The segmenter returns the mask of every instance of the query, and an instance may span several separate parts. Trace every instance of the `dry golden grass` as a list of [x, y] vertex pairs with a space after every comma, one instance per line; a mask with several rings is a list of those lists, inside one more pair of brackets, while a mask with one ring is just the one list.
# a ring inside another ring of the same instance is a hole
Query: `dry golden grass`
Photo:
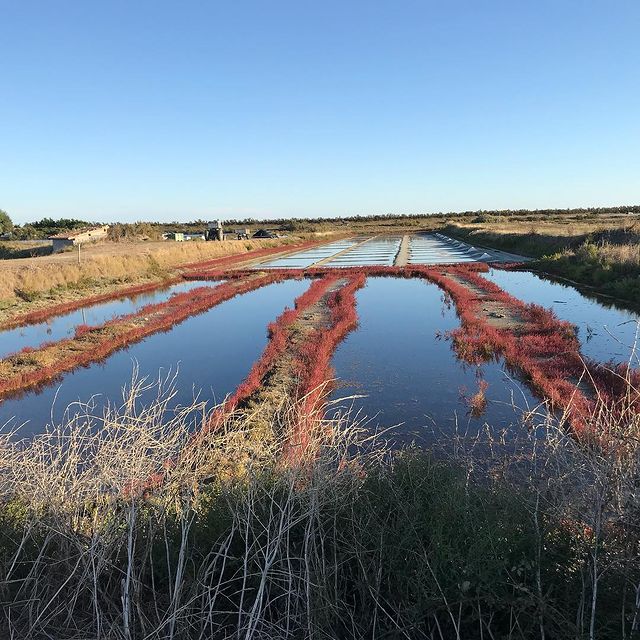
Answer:
[[[603, 242], [597, 246], [597, 253], [599, 258], [606, 264], [619, 264], [631, 266], [640, 267], [640, 244], [636, 243], [619, 245], [609, 242]], [[578, 250], [577, 255], [581, 254]]]
[[507, 221], [503, 222], [480, 224], [473, 224], [469, 222], [456, 222], [457, 226], [468, 231], [477, 231], [501, 234], [516, 234], [521, 235], [534, 234], [569, 237], [580, 236], [620, 228], [616, 225], [613, 225], [609, 222], [590, 222], [569, 220], [565, 222], [539, 220], [535, 221]]
[[73, 252], [40, 258], [0, 261], [0, 299], [11, 299], [20, 294], [32, 296], [58, 288], [62, 289], [84, 282], [98, 281], [103, 285], [115, 282], [135, 282], [148, 279], [158, 279], [182, 264], [242, 253], [261, 248], [287, 244], [298, 240], [298, 237], [274, 240], [254, 240], [211, 242], [160, 243], [106, 243], [86, 248], [81, 256], [81, 265], [77, 261], [77, 254]]

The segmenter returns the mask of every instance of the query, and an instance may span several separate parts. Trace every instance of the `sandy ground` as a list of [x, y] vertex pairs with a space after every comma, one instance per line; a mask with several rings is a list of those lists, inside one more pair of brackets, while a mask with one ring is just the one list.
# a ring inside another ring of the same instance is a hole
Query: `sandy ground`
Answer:
[[[491, 326], [501, 329], [507, 329], [514, 332], [525, 330], [526, 324], [509, 306], [499, 302], [488, 300], [484, 300], [478, 314]], [[474, 284], [459, 276], [448, 272], [447, 276], [452, 280], [464, 286], [481, 298], [485, 295], [485, 291]]]

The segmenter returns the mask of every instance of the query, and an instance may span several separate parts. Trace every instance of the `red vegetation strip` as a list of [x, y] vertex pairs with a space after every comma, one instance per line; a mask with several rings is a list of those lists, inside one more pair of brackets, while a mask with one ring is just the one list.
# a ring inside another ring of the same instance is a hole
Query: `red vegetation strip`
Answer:
[[[457, 354], [467, 361], [476, 362], [502, 356], [510, 367], [520, 371], [525, 377], [536, 394], [551, 401], [553, 406], [567, 411], [569, 420], [576, 431], [582, 431], [593, 408], [593, 400], [578, 389], [576, 383], [582, 379], [602, 399], [612, 404], [624, 399], [629, 388], [628, 380], [635, 389], [640, 389], [640, 372], [630, 370], [627, 365], [611, 367], [589, 361], [580, 354], [580, 345], [572, 324], [558, 319], [552, 311], [537, 305], [523, 303], [480, 275], [490, 269], [485, 263], [468, 263], [463, 265], [411, 265], [403, 267], [380, 266], [312, 269], [289, 269], [277, 270], [281, 275], [292, 277], [330, 275], [346, 277], [361, 276], [381, 276], [426, 279], [438, 285], [453, 298], [462, 326], [451, 334]], [[501, 304], [522, 322], [517, 330], [493, 326], [482, 313], [481, 305], [494, 302]], [[456, 282], [455, 277], [459, 277], [464, 283]], [[635, 405], [640, 404], [640, 400], [634, 399]], [[463, 283], [479, 290], [474, 291]], [[223, 272], [217, 277], [226, 277]]]
[[0, 324], [0, 331], [42, 322], [56, 316], [62, 315], [82, 308], [118, 299], [132, 297], [170, 286], [183, 281], [182, 276], [159, 282], [152, 282], [106, 293], [75, 300], [51, 306], [13, 317]]
[[[263, 270], [270, 272], [275, 271], [289, 278], [312, 277], [323, 277], [327, 275], [334, 275], [340, 277], [351, 277], [361, 275], [372, 277], [422, 278], [432, 273], [436, 273], [455, 268], [456, 265], [421, 265], [399, 266], [361, 266], [337, 268], [320, 267], [303, 269], [283, 269]], [[226, 279], [245, 276], [256, 273], [256, 269], [239, 269], [231, 271], [196, 271], [185, 273], [184, 277], [189, 280]], [[485, 263], [466, 263], [465, 267], [468, 271], [483, 272], [488, 272], [490, 267]]]
[[[355, 291], [365, 284], [366, 278], [364, 274], [352, 275], [346, 284], [328, 295], [326, 303], [329, 310], [330, 322], [328, 329], [315, 329], [304, 344], [300, 345], [294, 355], [293, 372], [299, 380], [296, 395], [298, 400], [302, 400], [296, 427], [284, 455], [287, 459], [300, 456], [307, 448], [309, 431], [324, 411], [324, 402], [329, 390], [327, 385], [331, 371], [330, 363], [332, 355], [340, 341], [358, 324], [355, 306]], [[312, 284], [310, 288], [296, 300], [294, 309], [286, 309], [276, 321], [269, 325], [269, 343], [260, 358], [254, 365], [246, 379], [220, 409], [216, 411], [207, 425], [194, 437], [193, 444], [197, 444], [210, 430], [219, 427], [227, 415], [259, 389], [269, 371], [286, 350], [291, 328], [302, 312], [320, 301], [330, 288], [345, 273], [339, 272], [329, 274]]]
[[330, 325], [328, 329], [316, 329], [311, 337], [299, 352], [299, 358], [296, 364], [300, 379], [301, 392], [306, 398], [307, 408], [311, 410], [315, 409], [322, 411], [319, 401], [326, 392], [322, 387], [329, 379], [331, 370], [330, 361], [334, 351], [347, 334], [357, 326], [357, 319], [355, 292], [364, 286], [366, 279], [364, 273], [352, 277], [348, 283], [330, 295], [327, 301], [327, 305], [330, 311]]
[[[630, 371], [624, 366], [613, 372], [602, 365], [587, 360], [580, 353], [580, 346], [573, 325], [557, 318], [553, 312], [537, 305], [526, 304], [505, 292], [493, 283], [472, 272], [467, 272], [462, 267], [455, 269], [448, 269], [446, 273], [431, 273], [428, 277], [453, 297], [462, 326], [451, 333], [455, 350], [461, 359], [476, 363], [502, 356], [508, 365], [524, 374], [535, 393], [551, 401], [553, 407], [565, 410], [572, 428], [578, 433], [584, 433], [595, 402], [576, 387], [576, 382], [581, 379], [593, 388], [593, 393], [613, 406], [622, 399], [626, 388], [625, 377], [629, 376], [637, 388], [640, 381], [640, 373]], [[491, 302], [500, 303], [522, 322], [517, 330], [492, 326], [483, 315], [481, 306]], [[456, 276], [480, 291], [475, 292], [451, 277]]]
[[366, 276], [362, 273], [350, 278], [349, 282], [336, 291], [331, 293], [327, 300], [327, 305], [330, 311], [330, 326], [326, 329], [316, 329], [304, 345], [299, 349], [295, 363], [295, 369], [299, 378], [298, 396], [305, 399], [300, 409], [300, 416], [290, 445], [300, 453], [306, 450], [310, 428], [324, 415], [326, 399], [331, 389], [328, 383], [332, 376], [331, 359], [336, 348], [349, 332], [356, 328], [358, 319], [356, 309], [355, 292], [366, 284]]
[[[13, 375], [0, 381], [0, 397], [50, 382], [62, 374], [80, 366], [85, 366], [103, 359], [115, 351], [141, 340], [151, 334], [168, 330], [191, 316], [204, 312], [217, 305], [236, 296], [284, 279], [278, 273], [270, 273], [260, 277], [240, 282], [229, 282], [213, 287], [200, 287], [187, 292], [176, 294], [164, 302], [147, 305], [135, 313], [113, 319], [101, 325], [93, 327], [82, 325], [77, 328], [75, 338], [47, 344], [35, 349], [27, 347], [13, 356], [7, 356], [6, 360], [52, 348], [64, 349], [68, 347], [72, 354], [63, 357], [50, 366], [41, 366], [35, 370]], [[93, 334], [98, 337], [98, 341], [86, 345], [86, 349], [73, 351], [76, 342]], [[120, 333], [107, 331], [104, 336], [99, 335], [106, 330], [137, 321], [145, 322], [126, 329]]]
[[333, 276], [328, 276], [312, 283], [308, 290], [296, 299], [292, 310], [287, 308], [274, 322], [269, 324], [268, 329], [269, 341], [259, 360], [254, 364], [245, 380], [239, 385], [234, 394], [227, 399], [222, 407], [214, 413], [210, 422], [203, 431], [215, 428], [223, 421], [227, 413], [232, 412], [261, 386], [265, 377], [276, 361], [285, 352], [291, 328], [302, 312], [320, 301], [330, 287], [336, 282], [337, 278]]

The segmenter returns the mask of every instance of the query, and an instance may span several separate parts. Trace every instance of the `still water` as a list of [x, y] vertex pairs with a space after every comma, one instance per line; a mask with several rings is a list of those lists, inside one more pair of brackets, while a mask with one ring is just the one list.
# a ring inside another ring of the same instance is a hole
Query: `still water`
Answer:
[[545, 279], [531, 272], [517, 271], [512, 272], [495, 269], [488, 274], [482, 274], [509, 293], [527, 303], [535, 303], [554, 310], [559, 318], [577, 325], [582, 354], [599, 362], [613, 361], [617, 363], [628, 361], [633, 347], [640, 318], [639, 314], [584, 296], [576, 288]]
[[59, 340], [72, 337], [77, 326], [82, 324], [95, 325], [101, 324], [117, 316], [133, 313], [146, 305], [158, 303], [165, 301], [173, 294], [185, 292], [201, 286], [212, 286], [221, 282], [201, 281], [189, 281], [180, 283], [164, 288], [130, 297], [124, 297], [82, 308], [68, 313], [53, 317], [43, 322], [0, 332], [0, 359], [27, 347], [37, 347], [46, 342]]
[[[477, 432], [486, 421], [495, 428], [520, 431], [522, 411], [536, 407], [539, 403], [523, 385], [508, 375], [500, 363], [489, 363], [478, 367], [466, 365], [456, 358], [449, 341], [443, 338], [445, 333], [460, 326], [455, 311], [444, 304], [441, 289], [425, 281], [385, 278], [369, 278], [366, 286], [357, 293], [359, 325], [337, 349], [332, 362], [339, 386], [333, 394], [333, 401], [355, 394], [364, 394], [364, 398], [342, 401], [329, 408], [329, 416], [348, 408], [370, 419], [369, 428], [383, 429], [394, 427], [390, 434], [395, 442], [404, 443], [415, 441], [421, 444], [432, 440], [434, 431], [439, 435], [453, 434], [457, 429], [461, 432]], [[472, 417], [466, 399], [478, 390], [478, 376], [489, 385], [486, 391], [487, 407], [482, 417]]]
[[[177, 325], [167, 332], [154, 334], [125, 350], [117, 352], [102, 362], [69, 373], [55, 383], [37, 392], [33, 391], [0, 402], [0, 423], [5, 429], [25, 423], [20, 432], [20, 437], [28, 437], [43, 430], [46, 424], [59, 423], [69, 405], [80, 401], [85, 402], [93, 397], [97, 416], [107, 402], [122, 403], [122, 386], [130, 382], [134, 363], [139, 364], [139, 375], [157, 379], [160, 372], [164, 374], [179, 367], [177, 383], [178, 393], [172, 402], [176, 405], [188, 405], [197, 394], [211, 405], [222, 400], [235, 389], [248, 373], [254, 361], [259, 357], [267, 343], [267, 326], [309, 286], [307, 281], [291, 280], [264, 287], [229, 300], [202, 314], [194, 316]], [[78, 411], [77, 406], [69, 411]]]

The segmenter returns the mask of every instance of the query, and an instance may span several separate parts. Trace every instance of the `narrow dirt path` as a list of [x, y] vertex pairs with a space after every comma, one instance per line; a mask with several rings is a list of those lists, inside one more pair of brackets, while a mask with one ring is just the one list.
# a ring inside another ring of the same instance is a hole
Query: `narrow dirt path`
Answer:
[[474, 294], [481, 304], [476, 311], [490, 326], [502, 329], [510, 330], [518, 334], [525, 332], [527, 328], [527, 324], [520, 313], [506, 302], [494, 299], [488, 291], [477, 284], [470, 281], [463, 276], [455, 273], [447, 273], [448, 277], [455, 282], [463, 286]]
[[408, 263], [409, 258], [410, 240], [410, 235], [405, 234], [402, 239], [400, 247], [397, 255], [394, 262], [394, 266], [400, 266], [405, 267]]
[[319, 300], [302, 311], [296, 320], [288, 329], [288, 338], [286, 348], [276, 359], [256, 390], [238, 404], [237, 411], [241, 424], [250, 425], [251, 431], [262, 438], [269, 438], [282, 433], [288, 429], [295, 418], [287, 413], [291, 410], [293, 402], [299, 395], [300, 380], [296, 363], [300, 349], [315, 332], [329, 329], [331, 322], [331, 314], [326, 302], [332, 294], [342, 288], [348, 282], [345, 277], [333, 282], [325, 291]]

